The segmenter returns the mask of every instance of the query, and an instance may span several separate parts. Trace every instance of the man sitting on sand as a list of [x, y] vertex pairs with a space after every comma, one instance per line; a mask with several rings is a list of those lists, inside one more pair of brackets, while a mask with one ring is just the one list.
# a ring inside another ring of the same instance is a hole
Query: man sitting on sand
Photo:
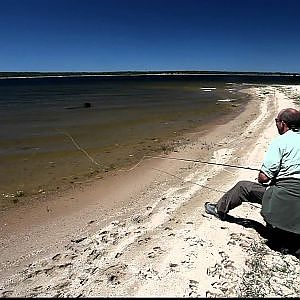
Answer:
[[261, 214], [267, 224], [267, 228], [271, 228], [278, 235], [274, 238], [289, 240], [296, 244], [296, 255], [300, 257], [300, 154], [300, 112], [292, 108], [288, 108], [280, 111], [275, 121], [279, 136], [274, 139], [269, 146], [266, 153], [257, 179], [259, 183], [248, 181], [239, 181], [234, 187], [224, 194], [216, 204], [205, 202], [205, 209], [206, 213], [211, 214], [222, 220], [226, 220], [227, 213], [244, 202], [250, 202], [262, 204]]

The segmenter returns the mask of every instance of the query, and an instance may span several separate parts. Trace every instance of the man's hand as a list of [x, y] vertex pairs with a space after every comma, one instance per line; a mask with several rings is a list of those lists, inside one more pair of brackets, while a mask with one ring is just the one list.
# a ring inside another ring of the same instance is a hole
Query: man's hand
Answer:
[[266, 183], [270, 181], [271, 180], [266, 174], [261, 171], [260, 171], [258, 175], [258, 178], [257, 179], [259, 183]]

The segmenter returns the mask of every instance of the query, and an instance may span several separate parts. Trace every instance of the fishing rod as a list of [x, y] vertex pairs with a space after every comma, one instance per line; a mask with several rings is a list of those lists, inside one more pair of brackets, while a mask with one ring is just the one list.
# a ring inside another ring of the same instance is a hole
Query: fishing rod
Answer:
[[249, 167], [241, 166], [226, 164], [212, 162], [206, 161], [197, 160], [182, 158], [166, 157], [158, 156], [159, 158], [166, 159], [174, 160], [185, 161], [199, 163], [209, 164], [216, 165], [224, 166], [228, 167], [237, 168], [245, 169], [257, 171], [260, 171], [260, 169]]

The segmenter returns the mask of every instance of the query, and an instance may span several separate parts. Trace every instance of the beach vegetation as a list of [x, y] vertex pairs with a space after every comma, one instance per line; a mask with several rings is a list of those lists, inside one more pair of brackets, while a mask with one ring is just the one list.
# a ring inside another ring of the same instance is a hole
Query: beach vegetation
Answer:
[[300, 295], [299, 274], [293, 266], [298, 259], [290, 255], [284, 255], [280, 253], [275, 253], [268, 249], [263, 242], [253, 241], [250, 246], [249, 251], [251, 254], [246, 262], [247, 269], [244, 269], [241, 277], [242, 279], [239, 288], [238, 297], [244, 298], [273, 297], [287, 297], [285, 296], [297, 297]]
[[175, 145], [173, 143], [169, 143], [167, 144], [163, 144], [161, 145], [161, 149], [164, 154], [169, 154], [169, 153], [174, 151], [175, 149]]
[[25, 194], [26, 193], [22, 190], [18, 190], [17, 192], [16, 190], [15, 197], [23, 197]]

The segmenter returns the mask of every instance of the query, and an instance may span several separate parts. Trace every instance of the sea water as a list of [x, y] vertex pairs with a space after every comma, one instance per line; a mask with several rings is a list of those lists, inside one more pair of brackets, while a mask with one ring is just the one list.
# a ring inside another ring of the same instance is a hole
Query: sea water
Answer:
[[217, 78], [201, 76], [93, 76], [81, 77], [68, 77], [0, 79], [0, 161], [1, 165], [0, 182], [1, 199], [15, 198], [15, 196], [29, 195], [55, 189], [75, 183], [83, 178], [91, 177], [129, 166], [141, 159], [144, 155], [157, 153], [168, 150], [171, 141], [175, 141], [180, 135], [222, 118], [240, 108], [247, 102], [247, 98], [239, 91], [244, 87], [239, 83], [229, 82], [227, 78]]

